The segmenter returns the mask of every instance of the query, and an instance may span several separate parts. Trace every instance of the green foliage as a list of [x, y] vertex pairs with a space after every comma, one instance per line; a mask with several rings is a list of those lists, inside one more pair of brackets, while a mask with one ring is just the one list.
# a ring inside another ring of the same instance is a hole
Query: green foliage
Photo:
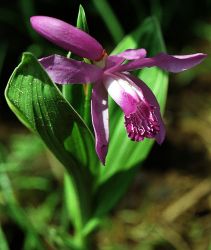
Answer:
[[[52, 82], [45, 71], [34, 57], [29, 53], [25, 53], [19, 66], [15, 70], [10, 79], [5, 92], [6, 99], [10, 107], [17, 115], [20, 120], [32, 131], [38, 133], [41, 137], [62, 163], [66, 166], [68, 170], [74, 173], [77, 165], [81, 166], [82, 172], [87, 170], [83, 166], [88, 164], [93, 165], [91, 151], [86, 150], [86, 147], [92, 148], [93, 142], [93, 138], [90, 132], [79, 116], [63, 97], [57, 87]], [[80, 134], [82, 132], [81, 141], [74, 137], [74, 134]], [[70, 137], [71, 131], [73, 131], [71, 139], [71, 144], [70, 141]]]
[[[124, 193], [136, 172], [136, 169], [147, 156], [154, 142], [146, 139], [140, 143], [133, 142], [128, 139], [125, 131], [122, 111], [120, 109], [111, 99], [110, 102], [110, 129], [111, 133], [109, 147], [109, 154], [108, 152], [106, 167], [101, 169], [98, 189], [96, 196], [97, 203], [95, 212], [97, 216], [102, 215], [109, 211]], [[165, 50], [159, 26], [155, 18], [147, 18], [139, 27], [139, 28], [129, 35], [126, 36], [113, 52], [114, 54], [129, 48], [135, 49], [136, 48], [143, 47], [147, 48], [150, 53], [154, 54], [160, 51], [164, 51]], [[161, 107], [161, 110], [164, 110], [166, 99], [168, 80], [167, 74], [158, 68], [150, 68], [141, 70], [137, 73], [139, 77], [147, 83], [157, 98]]]
[[82, 30], [88, 33], [89, 33], [88, 25], [87, 22], [85, 13], [84, 9], [82, 5], [79, 6], [79, 11], [77, 19], [77, 24], [76, 26]]
[[[79, 198], [81, 217], [76, 219], [84, 224], [90, 211], [91, 194], [92, 186], [92, 177], [95, 173], [95, 166], [96, 157], [93, 146], [94, 144], [93, 138], [90, 132], [79, 116], [63, 97], [55, 85], [51, 81], [46, 73], [34, 57], [30, 53], [25, 53], [20, 64], [15, 70], [9, 81], [5, 94], [10, 107], [16, 114], [21, 121], [30, 129], [34, 132], [40, 135], [43, 140], [54, 154], [64, 165], [70, 173], [73, 180], [72, 185], [72, 189], [74, 189], [76, 199], [71, 202], [76, 205]], [[75, 217], [78, 213], [76, 208], [75, 213]]]
[[[31, 163], [32, 161], [36, 162], [35, 158], [39, 157], [43, 149], [42, 144], [40, 140], [34, 136], [25, 136], [21, 136], [13, 137], [11, 144], [11, 151], [10, 153], [3, 147], [0, 148], [0, 212], [4, 210], [4, 217], [6, 213], [6, 215], [22, 230], [26, 233], [26, 238], [30, 237], [30, 242], [26, 243], [26, 247], [22, 249], [34, 249], [38, 248], [42, 250], [43, 246], [42, 241], [35, 228], [36, 222], [31, 220], [28, 216], [25, 210], [21, 205], [17, 197], [17, 193], [25, 189], [44, 190], [50, 187], [48, 180], [43, 177], [29, 175], [30, 170], [35, 166]], [[7, 249], [6, 239], [2, 230], [0, 233], [0, 249]], [[39, 187], [40, 183], [44, 184], [46, 185]], [[33, 183], [30, 182], [33, 177]], [[0, 213], [1, 217], [3, 215]], [[31, 143], [33, 140], [33, 144]]]
[[[117, 202], [127, 189], [129, 184], [136, 173], [137, 168], [147, 156], [153, 144], [153, 140], [145, 140], [141, 143], [136, 143], [129, 140], [125, 131], [122, 111], [113, 101], [109, 99], [110, 125], [110, 139], [109, 151], [105, 168], [98, 160], [94, 148], [94, 142], [93, 133], [89, 130], [90, 122], [90, 109], [91, 87], [65, 85], [61, 92], [51, 80], [38, 61], [31, 53], [24, 53], [21, 61], [9, 80], [5, 93], [6, 100], [11, 109], [23, 124], [33, 132], [40, 136], [49, 149], [66, 168], [64, 182], [64, 196], [65, 204], [64, 209], [67, 220], [71, 222], [74, 229], [73, 237], [66, 237], [64, 232], [53, 237], [57, 245], [65, 245], [75, 249], [81, 249], [85, 248], [87, 236], [100, 224], [100, 218], [106, 214]], [[122, 40], [113, 52], [115, 54], [127, 49], [132, 49], [144, 47], [152, 54], [165, 50], [158, 23], [155, 18], [147, 18], [137, 29]], [[167, 88], [167, 74], [156, 68], [137, 71], [137, 75], [147, 83], [158, 99], [162, 110], [164, 110]], [[30, 229], [22, 222], [26, 211], [22, 211], [15, 199], [14, 195], [11, 195], [12, 203], [11, 216], [27, 233], [25, 248], [33, 249], [33, 244], [41, 244], [37, 232], [44, 232], [46, 223], [35, 225], [25, 220]], [[57, 198], [51, 195], [45, 205], [39, 209], [40, 216], [38, 220], [47, 222], [51, 213], [42, 213], [50, 203], [56, 206]], [[80, 7], [77, 23], [78, 28], [88, 31], [85, 13], [82, 7]], [[37, 185], [46, 190], [48, 184], [42, 179], [31, 177], [30, 186], [24, 184], [21, 188], [32, 188]], [[102, 14], [109, 24], [113, 17], [111, 10], [104, 0], [104, 8], [100, 7], [103, 12]], [[114, 36], [114, 30], [122, 30], [115, 21], [111, 32]], [[109, 9], [109, 15], [105, 18], [105, 9]], [[36, 218], [36, 213], [31, 209], [31, 213]], [[120, 40], [121, 34], [117, 34]], [[51, 228], [51, 234], [55, 235]], [[8, 183], [9, 178], [5, 177]]]

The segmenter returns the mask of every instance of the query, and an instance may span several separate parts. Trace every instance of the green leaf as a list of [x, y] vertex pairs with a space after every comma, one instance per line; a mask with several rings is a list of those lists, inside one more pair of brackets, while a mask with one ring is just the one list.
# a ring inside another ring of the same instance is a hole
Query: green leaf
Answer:
[[87, 22], [85, 13], [84, 9], [82, 5], [81, 6], [80, 4], [79, 9], [77, 20], [77, 27], [86, 32], [89, 33], [88, 25]]
[[6, 99], [11, 109], [24, 124], [32, 131], [40, 135], [43, 140], [58, 159], [73, 173], [77, 171], [79, 165], [83, 171], [87, 171], [85, 167], [88, 163], [94, 164], [93, 158], [94, 146], [93, 136], [78, 114], [68, 102], [64, 99], [56, 85], [53, 83], [35, 57], [29, 53], [24, 53], [21, 62], [12, 75], [8, 83], [5, 93]]
[[[91, 101], [92, 85], [90, 84], [84, 84], [83, 86], [81, 85], [80, 84], [81, 92], [83, 92], [82, 96], [83, 98], [81, 104], [82, 104], [81, 113], [84, 120], [88, 127], [92, 129], [91, 116]], [[89, 33], [89, 31], [86, 17], [84, 9], [81, 4], [79, 7], [79, 11], [77, 21], [77, 27], [86, 32]], [[84, 58], [84, 62], [89, 63], [91, 62], [88, 59]]]
[[96, 162], [98, 161], [95, 151], [93, 136], [81, 118], [69, 103], [64, 99], [59, 90], [49, 77], [37, 60], [31, 53], [24, 53], [21, 62], [12, 75], [6, 88], [5, 95], [9, 106], [19, 119], [31, 130], [40, 136], [47, 146], [66, 168], [74, 180], [74, 186], [79, 196], [82, 209], [82, 216], [84, 221], [89, 214], [90, 198], [92, 187], [92, 179], [94, 174], [98, 171]]
[[[106, 162], [106, 168], [101, 168], [101, 172], [99, 180], [100, 185], [96, 194], [97, 202], [96, 214], [102, 215], [112, 208], [125, 191], [128, 185], [136, 172], [136, 168], [147, 156], [155, 140], [146, 139], [142, 142], [133, 142], [128, 138], [125, 130], [123, 113], [119, 107], [110, 99], [109, 113], [110, 111], [110, 137], [109, 150]], [[133, 49], [143, 47], [147, 49], [150, 55], [152, 55], [165, 50], [159, 26], [155, 18], [148, 18], [139, 26], [137, 30], [126, 36], [113, 52], [112, 54], [118, 53], [126, 49]], [[166, 73], [159, 69], [154, 67], [155, 68], [149, 68], [138, 71], [137, 74], [151, 89], [157, 98], [163, 112], [165, 106], [168, 82], [168, 78]]]

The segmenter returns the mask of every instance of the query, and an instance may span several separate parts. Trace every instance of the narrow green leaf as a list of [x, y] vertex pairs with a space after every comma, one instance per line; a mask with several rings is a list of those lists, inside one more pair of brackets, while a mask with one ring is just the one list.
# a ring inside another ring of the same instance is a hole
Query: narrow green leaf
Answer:
[[96, 230], [97, 226], [98, 228], [101, 222], [102, 222], [101, 218], [93, 217], [95, 218], [91, 218], [84, 227], [83, 230], [83, 234], [84, 236], [88, 236], [90, 234], [95, 230]]
[[[82, 108], [83, 114], [83, 118], [85, 122], [90, 129], [92, 129], [91, 118], [91, 101], [92, 85], [90, 84], [84, 84], [84, 87], [80, 86], [82, 90], [83, 94], [83, 110]], [[88, 33], [89, 33], [89, 31], [86, 17], [84, 9], [81, 4], [79, 7], [79, 11], [77, 21], [77, 27]], [[84, 58], [84, 62], [89, 63], [91, 62], [88, 59]]]
[[98, 11], [106, 25], [115, 42], [116, 43], [120, 42], [124, 35], [124, 31], [118, 19], [115, 15], [107, 0], [93, 0], [93, 3], [95, 7]]
[[89, 33], [88, 25], [87, 22], [85, 13], [84, 9], [82, 5], [81, 6], [80, 4], [79, 9], [77, 20], [77, 27], [86, 32]]
[[66, 173], [64, 177], [64, 198], [69, 217], [73, 224], [76, 231], [81, 231], [83, 227], [83, 219], [81, 216], [81, 210], [80, 197], [80, 193], [77, 192], [77, 188], [74, 184], [74, 180], [71, 175], [69, 175]]
[[91, 102], [92, 90], [92, 86], [93, 85], [89, 84], [85, 86], [84, 87], [85, 96], [84, 107], [84, 111], [83, 118], [87, 126], [92, 130], [93, 130], [91, 118]]

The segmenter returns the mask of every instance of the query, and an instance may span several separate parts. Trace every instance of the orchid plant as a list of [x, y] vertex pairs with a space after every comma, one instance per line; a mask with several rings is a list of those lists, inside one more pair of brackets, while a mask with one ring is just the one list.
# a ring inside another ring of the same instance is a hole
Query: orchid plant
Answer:
[[[34, 30], [49, 41], [66, 50], [82, 58], [82, 60], [76, 60], [70, 57], [70, 53], [65, 57], [61, 55], [51, 55], [38, 60], [30, 53], [24, 53], [22, 60], [11, 76], [5, 93], [7, 101], [10, 107], [20, 120], [31, 130], [39, 135], [55, 156], [66, 168], [64, 180], [65, 200], [70, 221], [74, 229], [72, 237], [68, 242], [71, 249], [88, 249], [88, 239], [90, 234], [99, 223], [101, 218], [113, 207], [125, 191], [136, 172], [137, 168], [149, 152], [154, 138], [160, 145], [165, 137], [165, 128], [161, 113], [164, 109], [167, 90], [167, 72], [181, 72], [199, 64], [206, 56], [201, 53], [179, 56], [166, 55], [157, 21], [153, 18], [149, 18], [134, 32], [123, 39], [114, 51], [109, 55], [99, 42], [87, 33], [87, 25], [84, 11], [81, 6], [78, 17], [77, 28], [56, 18], [44, 16], [33, 16], [30, 21]], [[145, 45], [153, 56], [148, 57], [146, 48], [137, 48], [146, 37], [149, 42]], [[91, 116], [93, 129], [89, 123], [89, 116]], [[110, 126], [110, 146], [109, 143], [109, 122]], [[76, 93], [74, 87], [79, 87]], [[114, 101], [109, 99], [108, 94]]]
[[141, 141], [145, 138], [155, 138], [160, 145], [163, 141], [165, 136], [165, 128], [160, 113], [159, 105], [154, 95], [144, 82], [130, 74], [129, 71], [143, 68], [156, 66], [171, 72], [180, 72], [199, 64], [204, 58], [205, 54], [197, 54], [182, 56], [172, 56], [162, 53], [150, 58], [145, 57], [147, 53], [145, 49], [128, 49], [116, 55], [109, 56], [98, 41], [89, 35], [81, 30], [76, 28], [69, 24], [55, 18], [43, 16], [33, 16], [31, 20], [32, 27], [41, 35], [57, 45], [83, 58], [87, 58], [93, 63], [91, 64], [66, 58], [58, 55], [53, 55], [39, 60], [53, 81], [59, 84], [76, 84], [93, 83], [91, 113], [93, 126], [95, 133], [96, 151], [101, 162], [105, 165], [105, 160], [108, 149], [109, 132], [108, 115], [108, 96], [107, 92], [120, 107], [124, 113], [125, 121], [125, 126], [129, 137], [135, 141]]

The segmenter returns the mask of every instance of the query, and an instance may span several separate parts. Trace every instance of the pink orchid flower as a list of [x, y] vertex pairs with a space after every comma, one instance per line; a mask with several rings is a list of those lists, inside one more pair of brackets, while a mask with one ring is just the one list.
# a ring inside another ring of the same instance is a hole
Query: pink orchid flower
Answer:
[[41, 63], [53, 81], [59, 84], [76, 84], [93, 83], [91, 106], [92, 121], [96, 140], [96, 151], [99, 158], [104, 165], [108, 149], [109, 134], [108, 111], [108, 93], [112, 98], [118, 104], [124, 113], [126, 131], [130, 139], [136, 141], [141, 141], [145, 138], [154, 138], [160, 145], [163, 141], [165, 136], [165, 128], [161, 117], [159, 105], [154, 95], [147, 85], [142, 81], [129, 73], [130, 71], [146, 67], [151, 67], [156, 66], [170, 72], [179, 72], [190, 68], [198, 64], [204, 59], [206, 55], [201, 53], [189, 55], [177, 56], [173, 56], [163, 53], [147, 59], [145, 49], [129, 49], [119, 54], [108, 56], [101, 44], [88, 34], [77, 28], [67, 23], [52, 17], [42, 16], [32, 16], [31, 21], [32, 27], [41, 35], [53, 43], [66, 50], [74, 53], [81, 57], [90, 59], [93, 64], [88, 64], [84, 62], [66, 58], [58, 55], [54, 55], [40, 59]]

